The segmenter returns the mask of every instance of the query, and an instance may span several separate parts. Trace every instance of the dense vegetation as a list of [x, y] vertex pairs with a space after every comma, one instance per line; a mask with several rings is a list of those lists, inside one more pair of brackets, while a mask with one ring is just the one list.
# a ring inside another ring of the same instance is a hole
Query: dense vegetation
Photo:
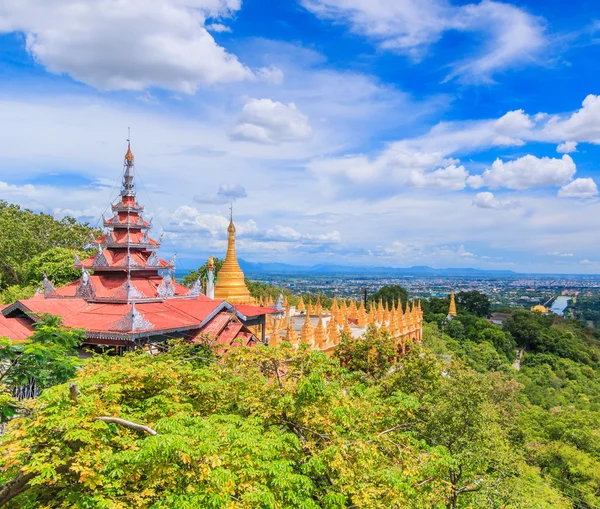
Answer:
[[19, 298], [27, 298], [34, 294], [45, 272], [51, 281], [57, 285], [64, 284], [77, 278], [78, 274], [73, 267], [74, 253], [84, 258], [87, 254], [81, 250], [83, 246], [89, 244], [91, 235], [98, 232], [86, 224], [82, 224], [69, 216], [58, 221], [48, 214], [37, 213], [0, 200], [0, 303], [9, 303]]
[[587, 323], [588, 321], [593, 323], [596, 328], [600, 328], [600, 297], [596, 296], [591, 297], [578, 297], [575, 301], [571, 301], [569, 306], [572, 311], [576, 310], [577, 318]]
[[[512, 315], [501, 328], [488, 322], [489, 299], [476, 291], [456, 294], [458, 316], [448, 320], [448, 298], [433, 298], [422, 302], [425, 317], [423, 345], [411, 345], [406, 356], [399, 357], [393, 339], [383, 330], [369, 329], [363, 338], [343, 337], [333, 356], [291, 346], [240, 348], [219, 352], [205, 343], [192, 345], [174, 341], [169, 352], [155, 356], [136, 351], [123, 357], [96, 356], [82, 361], [75, 353], [83, 331], [65, 329], [55, 317], [43, 317], [29, 341], [19, 344], [0, 339], [0, 422], [9, 421], [7, 433], [0, 438], [0, 506], [15, 508], [410, 508], [551, 508], [592, 509], [600, 506], [600, 336], [583, 323], [521, 310], [508, 310]], [[61, 221], [0, 202], [0, 289], [5, 302], [33, 292], [45, 272], [58, 286], [78, 277], [72, 267], [73, 253], [88, 242], [91, 229], [70, 219]], [[300, 298], [286, 289], [247, 281], [253, 297], [275, 300], [282, 292], [294, 306]], [[405, 302], [409, 295], [402, 287], [388, 287], [371, 297], [389, 303]], [[19, 400], [24, 387], [41, 393], [37, 398]], [[594, 304], [582, 301], [579, 312], [592, 313]], [[305, 303], [317, 301], [315, 295], [302, 295]], [[330, 299], [320, 296], [325, 309], [331, 305]]]
[[[355, 349], [357, 340], [347, 339], [334, 360], [303, 347], [298, 351], [285, 344], [281, 347], [236, 348], [220, 355], [206, 347], [179, 344], [159, 357], [136, 352], [123, 358], [97, 357], [87, 362], [70, 384], [57, 385], [26, 405], [27, 414], [11, 423], [9, 432], [2, 440], [4, 453], [0, 459], [4, 488], [0, 488], [0, 501], [11, 507], [138, 507], [343, 508], [350, 507], [377, 508], [488, 507], [491, 499], [496, 507], [567, 508], [571, 502], [550, 486], [512, 442], [522, 404], [514, 398], [519, 384], [503, 373], [481, 374], [458, 362], [444, 363], [416, 347], [391, 370], [388, 335], [371, 330], [366, 341], [381, 354], [376, 362], [365, 348]], [[126, 421], [110, 421], [113, 416]]]

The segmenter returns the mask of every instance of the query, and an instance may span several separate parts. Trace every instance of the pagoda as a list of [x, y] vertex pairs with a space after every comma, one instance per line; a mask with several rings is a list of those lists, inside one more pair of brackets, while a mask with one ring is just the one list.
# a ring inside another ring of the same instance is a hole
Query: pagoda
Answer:
[[235, 247], [235, 233], [236, 229], [233, 220], [232, 208], [230, 206], [230, 223], [228, 227], [228, 245], [225, 259], [218, 273], [217, 281], [215, 287], [215, 298], [227, 300], [230, 304], [253, 304], [254, 300], [251, 296], [245, 282], [244, 274], [239, 265], [237, 258]]
[[[60, 316], [66, 326], [84, 329], [86, 337], [85, 344], [115, 347], [121, 351], [180, 337], [193, 340], [208, 336], [218, 344], [230, 345], [234, 342], [248, 344], [264, 339], [265, 316], [276, 311], [270, 308], [254, 306], [236, 259], [233, 235], [235, 228], [230, 220], [230, 247], [224, 267], [229, 267], [231, 276], [227, 278], [228, 271], [219, 274], [219, 280], [229, 291], [217, 293], [215, 300], [203, 294], [201, 281], [197, 280], [190, 288], [177, 283], [174, 278], [175, 256], [168, 262], [158, 256], [162, 237], [156, 240], [148, 236], [153, 222], [144, 219], [144, 207], [136, 201], [134, 158], [129, 141], [124, 161], [122, 184], [119, 199], [111, 205], [112, 217], [103, 218], [104, 234], [99, 238], [90, 240], [95, 253], [82, 261], [75, 255], [74, 265], [81, 271], [81, 278], [58, 289], [45, 277], [35, 297], [18, 301], [0, 311], [0, 330], [15, 330], [26, 337], [39, 317], [46, 313]], [[239, 288], [240, 273], [246, 294]], [[263, 331], [259, 339], [251, 330]], [[235, 307], [220, 294], [231, 298]]]

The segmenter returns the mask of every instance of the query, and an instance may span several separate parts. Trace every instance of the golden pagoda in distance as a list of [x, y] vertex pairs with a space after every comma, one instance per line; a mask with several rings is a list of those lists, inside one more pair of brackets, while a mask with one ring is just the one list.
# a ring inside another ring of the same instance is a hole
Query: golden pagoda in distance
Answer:
[[232, 207], [230, 207], [230, 223], [228, 227], [228, 244], [226, 256], [217, 276], [217, 281], [215, 285], [214, 298], [217, 300], [225, 300], [231, 304], [252, 304], [254, 301], [245, 283], [245, 279], [244, 274], [239, 265], [236, 254], [235, 245], [235, 227], [232, 217]]
[[448, 314], [451, 317], [456, 316], [457, 313], [455, 299], [455, 295], [453, 291], [450, 297], [450, 302]]

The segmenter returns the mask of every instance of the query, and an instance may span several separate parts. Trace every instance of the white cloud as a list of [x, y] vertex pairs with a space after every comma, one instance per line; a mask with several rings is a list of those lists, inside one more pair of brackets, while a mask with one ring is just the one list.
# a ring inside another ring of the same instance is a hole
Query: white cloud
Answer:
[[475, 197], [472, 202], [474, 206], [481, 208], [492, 209], [508, 209], [515, 208], [519, 206], [518, 202], [512, 201], [507, 201], [499, 200], [494, 197], [493, 193], [489, 192], [479, 192]]
[[554, 141], [572, 140], [580, 142], [588, 142], [600, 144], [600, 96], [590, 94], [584, 100], [580, 109], [569, 115], [554, 115], [548, 118], [540, 133], [540, 138]]
[[558, 191], [558, 196], [562, 198], [591, 198], [598, 195], [598, 189], [595, 181], [591, 178], [578, 178], [565, 185]]
[[218, 23], [213, 23], [206, 26], [206, 28], [210, 31], [212, 31], [220, 33], [227, 32], [231, 33], [231, 28], [225, 25]]
[[471, 187], [477, 188], [485, 186], [493, 189], [503, 187], [518, 190], [527, 189], [533, 187], [560, 186], [569, 182], [576, 173], [576, 166], [570, 156], [565, 155], [560, 159], [544, 157], [538, 158], [532, 155], [527, 155], [512, 161], [504, 162], [498, 158], [493, 164], [491, 168], [486, 170], [483, 174], [469, 177], [468, 182]]
[[558, 145], [556, 151], [559, 153], [567, 154], [570, 153], [577, 152], [577, 147], [578, 143], [574, 141], [567, 141]]
[[235, 184], [221, 184], [216, 194], [202, 193], [194, 196], [193, 198], [195, 202], [202, 204], [223, 204], [233, 202], [238, 199], [247, 198], [247, 192], [243, 186]]
[[548, 255], [553, 256], [567, 258], [575, 257], [573, 253], [569, 253], [554, 251], [556, 252], [551, 252], [547, 253]]
[[268, 144], [276, 144], [284, 142], [291, 142], [309, 139], [312, 135], [312, 130], [308, 122], [308, 117], [300, 112], [294, 103], [285, 104], [269, 99], [249, 99], [243, 107], [238, 123], [231, 133], [232, 139]]
[[398, 193], [403, 187], [426, 188], [434, 188], [452, 190], [463, 190], [468, 174], [464, 167], [456, 165], [457, 160], [444, 158], [440, 153], [422, 153], [405, 151], [401, 152], [390, 148], [371, 161], [366, 155], [352, 155], [345, 157], [316, 160], [309, 163], [308, 167], [311, 172], [319, 178], [327, 181], [332, 185], [338, 185], [346, 183], [357, 186], [362, 193], [369, 188], [381, 190], [381, 196]]
[[27, 51], [51, 73], [67, 73], [75, 79], [100, 89], [116, 89], [141, 90], [147, 87], [158, 87], [192, 94], [200, 85], [242, 80], [252, 77], [252, 72], [216, 43], [204, 26], [207, 16], [213, 19], [228, 16], [240, 9], [240, 0], [130, 0], [123, 2], [96, 0], [5, 0], [0, 7], [0, 32], [21, 32], [25, 34]]
[[456, 31], [474, 34], [478, 38], [483, 37], [485, 42], [478, 45], [483, 50], [475, 56], [456, 63], [450, 77], [461, 76], [478, 80], [489, 80], [493, 73], [513, 65], [534, 60], [546, 43], [543, 24], [539, 19], [512, 5], [493, 1], [483, 1], [477, 4], [454, 6], [443, 0], [379, 0], [370, 2], [362, 0], [302, 0], [303, 6], [321, 18], [349, 24], [354, 31], [371, 37], [383, 48], [402, 53], [417, 61], [424, 57], [432, 45], [442, 39], [447, 32]]

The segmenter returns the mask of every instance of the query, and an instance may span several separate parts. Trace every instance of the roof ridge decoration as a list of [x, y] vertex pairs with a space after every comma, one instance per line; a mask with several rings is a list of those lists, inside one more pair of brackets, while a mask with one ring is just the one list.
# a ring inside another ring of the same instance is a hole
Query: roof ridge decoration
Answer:
[[74, 265], [76, 266], [80, 266], [82, 263], [77, 253], [75, 251], [74, 256]]
[[56, 289], [52, 283], [49, 280], [46, 274], [47, 273], [44, 273], [41, 287], [41, 291], [44, 295], [46, 297], [53, 295], [55, 293]]
[[92, 264], [93, 267], [107, 267], [110, 265], [109, 264], [103, 252], [103, 250], [101, 244], [97, 244], [97, 255], [96, 255]]
[[193, 297], [197, 297], [202, 294], [203, 296], [204, 294], [202, 290], [202, 283], [200, 275], [195, 281], [188, 291], [186, 295], [189, 296]]
[[152, 252], [146, 263], [146, 267], [161, 267], [160, 259], [158, 256], [157, 251], [152, 251]]
[[147, 298], [132, 284], [130, 275], [128, 272], [127, 276], [127, 280], [112, 294], [108, 297], [112, 300], [123, 300], [130, 301], [142, 299]]
[[131, 309], [119, 320], [111, 325], [110, 330], [125, 332], [145, 331], [154, 328], [153, 324], [144, 318], [143, 314], [136, 310], [135, 303], [131, 302]]
[[80, 280], [80, 284], [76, 291], [76, 297], [82, 298], [86, 300], [90, 300], [95, 298], [95, 290], [92, 285], [89, 273], [83, 266], [82, 268], [82, 275]]
[[170, 272], [167, 272], [163, 277], [162, 281], [158, 287], [157, 292], [158, 297], [162, 299], [166, 299], [174, 297], [175, 294], [175, 290]]

